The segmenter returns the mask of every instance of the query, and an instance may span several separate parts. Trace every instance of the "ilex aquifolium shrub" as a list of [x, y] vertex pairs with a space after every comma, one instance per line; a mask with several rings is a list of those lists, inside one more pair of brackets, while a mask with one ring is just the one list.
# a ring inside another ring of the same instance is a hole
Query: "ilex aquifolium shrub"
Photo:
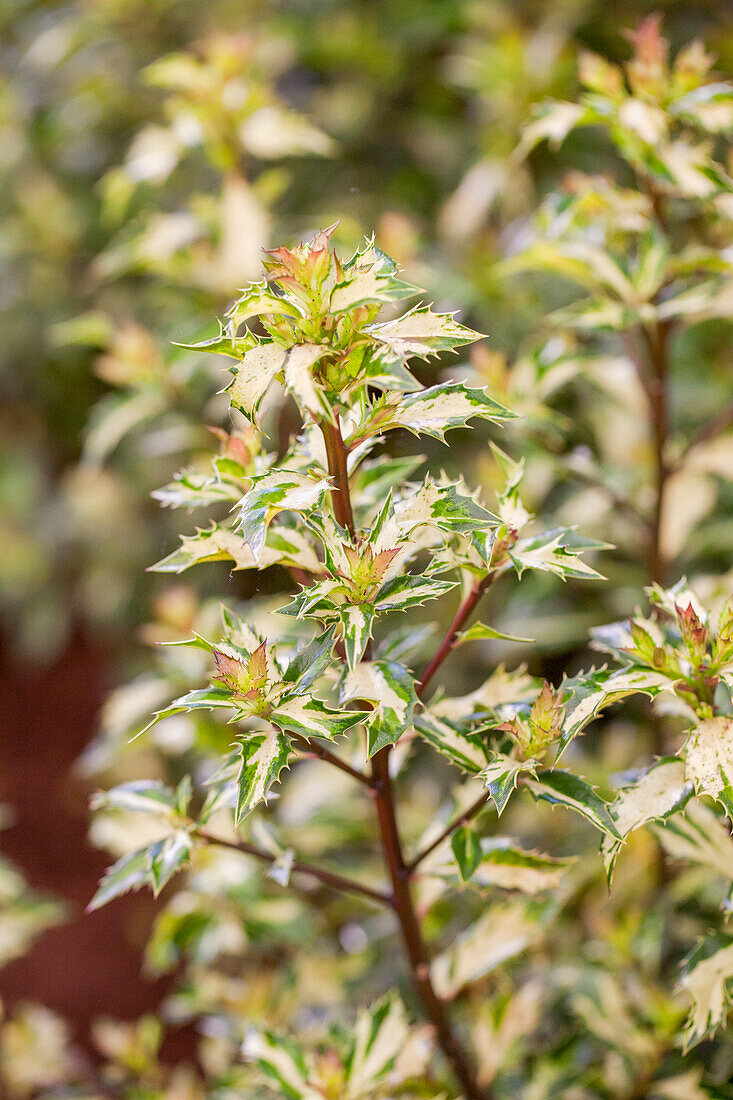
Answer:
[[[187, 468], [156, 495], [168, 507], [215, 512], [154, 568], [175, 575], [201, 562], [228, 560], [236, 571], [280, 568], [291, 588], [274, 613], [257, 598], [222, 611], [221, 622], [180, 641], [180, 662], [167, 649], [153, 724], [184, 713], [202, 719], [200, 751], [175, 790], [157, 781], [130, 782], [98, 796], [99, 808], [152, 814], [166, 824], [154, 839], [110, 868], [93, 902], [94, 907], [146, 882], [157, 892], [184, 866], [194, 865], [190, 888], [156, 931], [150, 957], [161, 968], [203, 945], [208, 929], [237, 903], [227, 942], [243, 924], [258, 939], [245, 895], [218, 900], [195, 869], [213, 847], [250, 857], [281, 887], [343, 893], [392, 919], [378, 935], [398, 933], [418, 1012], [432, 1027], [413, 1026], [394, 989], [323, 1043], [250, 1027], [232, 1010], [228, 1035], [240, 1035], [242, 1063], [266, 1091], [295, 1098], [455, 1095], [455, 1084], [468, 1099], [498, 1095], [492, 1083], [501, 1060], [481, 1045], [489, 1021], [447, 1006], [480, 977], [532, 946], [555, 910], [535, 897], [557, 887], [572, 860], [567, 853], [547, 854], [483, 829], [514, 799], [563, 807], [597, 830], [609, 874], [630, 831], [678, 813], [697, 792], [733, 807], [733, 726], [729, 718], [733, 660], [728, 615], [714, 631], [687, 592], [652, 590], [658, 616], [601, 635], [619, 664], [565, 678], [557, 688], [500, 665], [470, 694], [458, 696], [433, 683], [447, 657], [459, 648], [510, 635], [472, 617], [484, 594], [540, 569], [562, 579], [599, 580], [584, 554], [606, 546], [571, 529], [544, 529], [521, 504], [523, 463], [494, 448], [506, 485], [486, 507], [467, 486], [390, 447], [392, 432], [444, 439], [446, 432], [480, 419], [499, 426], [513, 415], [485, 392], [454, 381], [425, 387], [416, 379], [415, 364], [481, 338], [452, 317], [420, 304], [401, 312], [397, 304], [418, 294], [371, 240], [345, 263], [333, 252], [328, 229], [308, 243], [267, 253], [265, 280], [244, 290], [216, 337], [196, 347], [233, 360], [229, 399], [244, 419], [230, 434], [220, 433], [220, 449], [207, 470]], [[562, 754], [609, 704], [636, 693], [669, 696], [691, 731], [679, 756], [653, 763], [609, 804]], [[683, 981], [697, 1004], [688, 1035], [697, 1039], [721, 1019], [731, 950], [718, 932], [713, 947], [700, 948]], [[320, 790], [339, 807], [345, 783], [360, 806], [337, 846], [324, 819], [304, 821], [293, 807], [278, 821], [277, 806], [305, 766], [321, 770]], [[458, 812], [416, 839], [403, 829], [425, 760], [447, 772]], [[295, 400], [301, 425], [280, 454], [268, 450], [261, 422], [280, 392]], [[451, 917], [439, 924], [442, 944], [431, 949], [423, 920], [431, 900], [416, 895], [427, 875]], [[482, 898], [480, 911], [462, 890], [468, 884]], [[200, 991], [190, 1011], [212, 1011]], [[463, 1035], [468, 1028], [478, 1044], [472, 1052]], [[445, 1058], [432, 1058], [430, 1040]]]

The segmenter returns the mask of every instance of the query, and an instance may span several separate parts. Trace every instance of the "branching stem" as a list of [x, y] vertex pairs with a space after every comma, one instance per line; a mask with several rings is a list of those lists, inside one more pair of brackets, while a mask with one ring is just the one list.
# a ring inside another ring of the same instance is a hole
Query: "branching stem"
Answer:
[[[292, 871], [309, 875], [338, 891], [354, 893], [384, 905], [392, 906], [392, 899], [389, 894], [375, 890], [354, 880], [309, 863], [297, 860], [292, 863]], [[266, 863], [274, 863], [278, 857], [262, 848], [245, 841], [229, 841], [215, 836], [203, 830], [193, 830], [193, 835], [208, 843], [246, 854]]]
[[302, 748], [304, 752], [316, 756], [323, 761], [328, 763], [347, 774], [352, 778], [370, 787], [372, 783], [370, 776], [352, 767], [347, 763], [324, 746], [314, 740], [310, 739], [291, 731], [288, 735], [290, 739]]
[[484, 807], [491, 796], [490, 791], [486, 788], [477, 799], [464, 811], [452, 818], [442, 832], [410, 861], [407, 866], [408, 873], [412, 875], [419, 865], [459, 828], [472, 820]]
[[427, 667], [416, 689], [418, 697], [422, 697], [428, 685], [437, 671], [454, 647], [458, 636], [483, 595], [494, 581], [498, 575], [496, 570], [492, 570], [483, 577], [477, 580], [458, 610], [439, 648]]
[[[466, 1100], [489, 1100], [489, 1094], [478, 1086], [474, 1067], [450, 1023], [445, 1005], [438, 997], [431, 979], [429, 957], [410, 890], [410, 874], [404, 859], [394, 805], [393, 788], [389, 767], [391, 747], [387, 746], [376, 753], [371, 762], [371, 781], [378, 820], [383, 857], [392, 885], [391, 903], [396, 913], [414, 986], [422, 1004], [424, 1012], [434, 1028], [437, 1041], [461, 1086]], [[333, 480], [332, 498], [335, 517], [356, 541], [356, 531], [350, 496], [347, 463], [347, 451], [338, 425], [322, 423], [330, 474]], [[450, 651], [458, 632], [487, 586], [487, 577], [475, 585], [466, 603], [471, 603], [457, 614], [446, 638], [430, 667], [431, 676]], [[423, 689], [427, 681], [424, 676], [418, 692]]]

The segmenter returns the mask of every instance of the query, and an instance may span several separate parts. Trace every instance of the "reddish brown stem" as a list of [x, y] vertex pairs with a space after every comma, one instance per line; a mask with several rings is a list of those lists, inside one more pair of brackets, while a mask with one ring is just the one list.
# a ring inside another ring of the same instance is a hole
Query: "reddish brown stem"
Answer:
[[427, 1016], [434, 1028], [437, 1041], [451, 1066], [467, 1100], [488, 1100], [489, 1094], [480, 1089], [476, 1082], [476, 1071], [456, 1035], [449, 1021], [444, 1003], [438, 998], [431, 980], [429, 959], [411, 894], [409, 879], [410, 873], [403, 857], [393, 801], [392, 786], [389, 770], [390, 746], [379, 751], [372, 759], [372, 772], [375, 791], [375, 799], [385, 861], [392, 885], [392, 897], [415, 987]]
[[[309, 875], [338, 891], [355, 893], [384, 905], [393, 906], [391, 895], [373, 889], [353, 880], [312, 864], [295, 860], [292, 865], [292, 871]], [[212, 835], [203, 830], [195, 830], [194, 835], [208, 843], [223, 847], [249, 855], [263, 862], [274, 863], [278, 857], [269, 852], [245, 841], [229, 841]]]
[[496, 578], [497, 572], [493, 570], [483, 577], [476, 581], [469, 593], [459, 608], [439, 648], [427, 667], [416, 689], [418, 697], [422, 697], [428, 685], [437, 671], [454, 647], [458, 635], [463, 628], [483, 595]]
[[649, 580], [654, 583], [664, 584], [666, 572], [666, 565], [662, 543], [662, 527], [665, 489], [670, 470], [667, 465], [666, 452], [668, 433], [668, 403], [667, 382], [669, 365], [668, 360], [668, 344], [669, 326], [663, 320], [650, 329], [643, 329], [647, 347], [650, 371], [646, 381], [646, 390], [649, 403], [655, 466], [655, 500], [648, 540], [647, 569]]
[[[396, 913], [414, 985], [426, 1015], [434, 1027], [437, 1041], [461, 1086], [466, 1100], [488, 1100], [488, 1095], [477, 1086], [474, 1067], [452, 1028], [444, 1005], [437, 996], [431, 980], [429, 958], [410, 890], [409, 873], [403, 857], [400, 837], [395, 812], [389, 765], [391, 747], [387, 746], [375, 754], [372, 760], [372, 784], [379, 825], [382, 853], [392, 886], [391, 903]], [[355, 541], [356, 533], [350, 497], [347, 464], [347, 450], [337, 424], [321, 423], [330, 473], [333, 479], [332, 497], [335, 517]]]
[[347, 451], [338, 422], [338, 413], [335, 425], [325, 421], [320, 424], [326, 448], [329, 472], [333, 480], [332, 497], [335, 518], [339, 524], [349, 532], [352, 541], [356, 541], [356, 532], [351, 502], [347, 461]]

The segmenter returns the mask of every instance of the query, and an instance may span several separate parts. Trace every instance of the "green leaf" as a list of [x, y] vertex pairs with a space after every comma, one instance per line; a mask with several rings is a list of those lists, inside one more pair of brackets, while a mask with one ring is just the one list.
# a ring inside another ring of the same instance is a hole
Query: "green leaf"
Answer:
[[[479, 840], [476, 851], [470, 853], [473, 867], [469, 874], [465, 874], [458, 853], [453, 850], [459, 866], [461, 881], [470, 881], [472, 886], [483, 888], [493, 887], [533, 895], [558, 886], [568, 867], [574, 863], [574, 858], [558, 859], [536, 851], [523, 849], [509, 837], [495, 836]], [[454, 882], [458, 881], [452, 864], [444, 866], [430, 867], [426, 872]]]
[[471, 881], [476, 887], [493, 886], [508, 890], [515, 890], [525, 894], [532, 895], [558, 886], [568, 867], [573, 864], [574, 860], [552, 857], [540, 852], [520, 848], [510, 837], [491, 837], [481, 841], [481, 857]]
[[412, 723], [414, 707], [417, 701], [414, 679], [408, 670], [394, 661], [382, 660], [373, 662], [363, 662], [346, 675], [342, 689], [341, 702], [354, 699], [370, 701], [375, 707], [366, 717], [368, 757], [372, 756], [384, 746], [395, 744]]
[[[692, 784], [685, 779], [683, 762], [679, 758], [668, 757], [657, 761], [627, 784], [623, 785], [609, 807], [620, 837], [624, 839], [633, 831], [651, 821], [662, 821], [684, 808], [692, 794]], [[621, 841], [606, 834], [601, 840], [601, 848], [609, 884], [621, 846]]]
[[244, 817], [261, 802], [267, 800], [267, 795], [273, 784], [279, 780], [280, 774], [287, 765], [290, 757], [290, 742], [277, 728], [268, 732], [256, 733], [247, 737], [241, 741], [238, 749], [241, 759], [237, 781], [238, 796], [235, 814], [235, 826], [239, 825]]
[[684, 748], [686, 778], [692, 781], [698, 794], [707, 794], [723, 806], [727, 814], [733, 814], [733, 718], [718, 717], [704, 720], [693, 730]]
[[461, 826], [453, 834], [451, 838], [451, 848], [460, 872], [461, 879], [465, 882], [469, 880], [480, 863], [482, 856], [481, 840], [475, 830], [467, 826]]
[[333, 740], [344, 733], [353, 726], [368, 717], [368, 712], [354, 711], [332, 710], [319, 700], [298, 695], [281, 700], [269, 715], [270, 720], [284, 732], [293, 732], [308, 737], [315, 736], [329, 740]]
[[454, 764], [469, 775], [477, 775], [482, 774], [487, 765], [487, 754], [477, 737], [469, 735], [467, 731], [432, 713], [429, 709], [425, 709], [414, 719], [414, 726], [417, 733]]
[[241, 488], [211, 475], [194, 470], [186, 470], [176, 475], [172, 481], [162, 488], [153, 492], [151, 496], [161, 503], [163, 507], [192, 509], [221, 503], [238, 501], [243, 493]]
[[491, 639], [506, 640], [514, 642], [531, 643], [534, 639], [527, 637], [518, 636], [498, 630], [485, 624], [480, 622], [476, 622], [469, 629], [458, 634], [454, 647], [469, 641]]
[[388, 500], [382, 514], [370, 532], [369, 540], [376, 552], [395, 548], [407, 540], [419, 527], [432, 527], [442, 531], [453, 533], [472, 534], [476, 531], [498, 526], [498, 518], [479, 505], [472, 497], [462, 493], [454, 485], [440, 485], [429, 478], [413, 493], [397, 501]]
[[583, 816], [602, 832], [618, 840], [622, 839], [606, 803], [585, 780], [571, 773], [558, 770], [545, 770], [537, 773], [536, 779], [526, 779], [526, 785], [535, 797], [549, 802], [553, 805], [563, 805], [575, 811]]
[[283, 511], [302, 513], [320, 507], [328, 487], [327, 481], [289, 470], [278, 470], [253, 479], [252, 486], [242, 501], [239, 511], [239, 524], [255, 558], [259, 559], [265, 547], [267, 528], [274, 516]]
[[325, 672], [331, 663], [334, 640], [334, 631], [332, 629], [325, 632], [300, 649], [290, 661], [287, 669], [283, 676], [283, 683], [287, 685], [292, 694], [298, 696], [307, 692]]
[[87, 908], [88, 912], [96, 910], [115, 898], [129, 891], [138, 889], [149, 882], [149, 851], [147, 847], [123, 856], [106, 871], [98, 888]]

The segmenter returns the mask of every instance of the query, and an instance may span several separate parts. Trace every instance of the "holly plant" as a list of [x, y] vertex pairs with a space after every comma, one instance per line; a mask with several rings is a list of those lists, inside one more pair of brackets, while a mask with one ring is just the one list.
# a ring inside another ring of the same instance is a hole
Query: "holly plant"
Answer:
[[[451, 315], [433, 310], [371, 239], [346, 261], [332, 247], [333, 226], [302, 245], [267, 252], [264, 279], [243, 290], [214, 337], [191, 350], [228, 357], [231, 424], [212, 460], [187, 467], [156, 494], [165, 506], [205, 516], [154, 569], [177, 575], [200, 563], [222, 561], [250, 575], [249, 598], [200, 617], [181, 638], [168, 627], [151, 696], [157, 709], [143, 737], [193, 722], [177, 783], [136, 779], [95, 796], [102, 818], [145, 816], [159, 825], [108, 870], [92, 903], [94, 908], [143, 883], [158, 893], [184, 868], [186, 883], [157, 920], [147, 959], [153, 970], [193, 967], [175, 1003], [179, 1017], [208, 1021], [207, 1069], [219, 1090], [291, 1098], [420, 1096], [481, 1098], [518, 1095], [517, 1059], [500, 1069], [514, 1041], [538, 1025], [537, 978], [486, 1006], [470, 994], [486, 976], [522, 953], [536, 951], [561, 911], [573, 860], [574, 829], [597, 834], [609, 875], [634, 828], [691, 830], [681, 811], [699, 795], [733, 810], [733, 652], [730, 609], [714, 625], [685, 587], [653, 589], [654, 615], [602, 632], [595, 642], [612, 650], [615, 663], [566, 677], [556, 686], [500, 664], [486, 675], [477, 654], [496, 639], [526, 642], [490, 625], [497, 598], [533, 571], [595, 585], [601, 578], [592, 561], [607, 545], [570, 528], [544, 527], [522, 504], [523, 461], [491, 444], [503, 487], [487, 502], [460, 478], [432, 468], [405, 446], [409, 435], [443, 441], [448, 432], [482, 420], [495, 436], [514, 415], [484, 390], [451, 380], [424, 386], [428, 362], [482, 338]], [[632, 695], [667, 699], [688, 731], [677, 756], [653, 762], [608, 802], [577, 768], [576, 740], [609, 705]], [[696, 1003], [687, 1038], [695, 1042], [722, 1021], [733, 947], [719, 930], [687, 963], [682, 982]], [[541, 821], [546, 806], [562, 808], [564, 840], [550, 853], [496, 832], [508, 802]], [[325, 945], [336, 934], [349, 957], [378, 946], [369, 978], [352, 965], [340, 974], [356, 1003], [343, 1015], [328, 989], [339, 963]], [[652, 1078], [674, 1077], [677, 1009], [667, 1009]], [[278, 451], [267, 437], [269, 409], [294, 402], [298, 427]], [[443, 665], [456, 651], [476, 685], [468, 694], [451, 693]], [[443, 804], [423, 811], [427, 773], [442, 776]], [[216, 956], [230, 960], [216, 982], [194, 978]], [[568, 968], [547, 978], [555, 990], [572, 983]], [[300, 1002], [294, 1015], [286, 991], [301, 982]], [[510, 1023], [513, 1004], [526, 1006], [526, 1021]], [[283, 902], [285, 890], [307, 905], [294, 910]], [[532, 1095], [553, 1095], [550, 1077]]]

